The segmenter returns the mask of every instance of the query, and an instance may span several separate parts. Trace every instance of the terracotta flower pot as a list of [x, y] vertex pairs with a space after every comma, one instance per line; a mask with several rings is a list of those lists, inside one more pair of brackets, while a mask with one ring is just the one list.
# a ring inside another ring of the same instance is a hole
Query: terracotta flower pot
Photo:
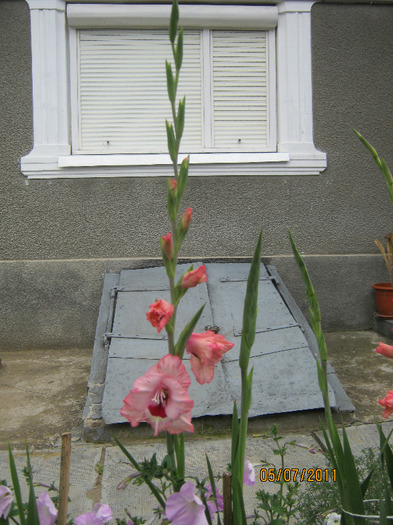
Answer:
[[391, 283], [377, 283], [371, 286], [375, 291], [377, 313], [380, 317], [389, 318], [393, 318], [393, 288]]

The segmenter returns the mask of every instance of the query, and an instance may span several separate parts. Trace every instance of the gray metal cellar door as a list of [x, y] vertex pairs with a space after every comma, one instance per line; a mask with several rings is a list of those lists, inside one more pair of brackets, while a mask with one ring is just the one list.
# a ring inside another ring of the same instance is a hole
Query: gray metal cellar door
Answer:
[[[120, 271], [117, 275], [107, 275], [97, 330], [92, 369], [84, 418], [90, 420], [101, 417], [106, 425], [127, 421], [119, 414], [124, 399], [138, 377], [142, 375], [162, 357], [168, 353], [165, 329], [159, 335], [146, 319], [145, 313], [157, 298], [169, 299], [170, 295], [164, 267]], [[281, 281], [274, 267], [266, 267], [261, 264], [256, 336], [251, 355], [250, 368], [254, 366], [252, 404], [249, 416], [254, 416], [323, 408], [323, 402], [318, 383], [315, 359], [316, 341], [306, 321]], [[240, 370], [238, 365], [244, 300], [250, 263], [214, 263], [205, 265], [208, 281], [189, 290], [182, 300], [176, 321], [177, 331], [176, 337], [200, 306], [206, 304], [203, 313], [194, 331], [203, 332], [212, 326], [218, 327], [221, 334], [235, 345], [216, 367], [213, 381], [202, 386], [197, 383], [191, 371], [189, 360], [186, 353], [184, 363], [191, 378], [189, 393], [194, 402], [193, 417], [232, 414], [234, 399], [240, 400]], [[331, 366], [329, 376], [331, 405], [334, 409], [354, 411], [354, 407], [343, 390]], [[179, 277], [190, 265], [179, 265]]]

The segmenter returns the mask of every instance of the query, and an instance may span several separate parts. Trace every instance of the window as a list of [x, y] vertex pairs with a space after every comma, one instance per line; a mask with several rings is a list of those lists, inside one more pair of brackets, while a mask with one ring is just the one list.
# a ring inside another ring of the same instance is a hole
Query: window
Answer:
[[[21, 160], [22, 172], [30, 178], [98, 176], [154, 176], [170, 174], [170, 161], [166, 146], [165, 119], [170, 119], [170, 106], [166, 95], [165, 58], [172, 58], [167, 33], [170, 5], [66, 4], [64, 0], [28, 0], [31, 13], [33, 80], [34, 144], [32, 152]], [[250, 6], [180, 5], [180, 24], [184, 29], [184, 57], [178, 96], [186, 95], [186, 124], [182, 147], [183, 154], [191, 153], [191, 166], [198, 165], [197, 175], [317, 174], [326, 167], [326, 155], [315, 149], [312, 136], [310, 9], [313, 1], [304, 0], [295, 2], [284, 1], [275, 6]]]
[[[73, 110], [76, 114], [72, 146], [73, 153], [163, 153], [167, 152], [165, 121], [170, 115], [170, 106], [167, 96], [164, 60], [172, 55], [167, 30], [126, 30], [78, 30], [75, 72]], [[270, 113], [275, 120], [274, 97], [270, 99], [272, 107], [268, 107], [268, 49], [269, 33], [265, 31], [232, 31], [203, 29], [199, 30], [184, 30], [184, 54], [178, 94], [186, 97], [186, 125], [182, 145], [184, 153], [198, 153], [206, 151], [274, 151], [276, 146], [275, 136], [270, 136]], [[274, 52], [274, 31], [270, 31], [271, 48]], [[270, 82], [275, 85], [275, 77]]]

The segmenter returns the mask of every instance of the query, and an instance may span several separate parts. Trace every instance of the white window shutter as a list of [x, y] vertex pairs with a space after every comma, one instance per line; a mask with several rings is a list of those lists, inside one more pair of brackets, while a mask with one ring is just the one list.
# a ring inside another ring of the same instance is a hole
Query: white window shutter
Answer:
[[[165, 59], [170, 59], [172, 54], [166, 30], [86, 30], [79, 32], [79, 135], [76, 149], [83, 153], [158, 153], [167, 151], [165, 120], [172, 121], [170, 104], [167, 96], [165, 66]], [[185, 36], [184, 59], [178, 91], [178, 97], [186, 96], [186, 123], [182, 151], [201, 151], [202, 140], [200, 31], [187, 31]]]
[[213, 132], [214, 148], [233, 150], [244, 150], [257, 149], [261, 152], [268, 147], [268, 103], [267, 99], [268, 83], [267, 44], [266, 31], [221, 31], [213, 31], [212, 40], [212, 57], [214, 130]]

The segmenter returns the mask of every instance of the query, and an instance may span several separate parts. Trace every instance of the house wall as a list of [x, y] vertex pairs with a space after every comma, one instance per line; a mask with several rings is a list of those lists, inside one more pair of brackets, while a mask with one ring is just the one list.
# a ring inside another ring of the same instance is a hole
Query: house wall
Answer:
[[[389, 280], [373, 239], [382, 238], [390, 231], [393, 211], [383, 179], [368, 153], [351, 131], [351, 127], [360, 129], [392, 167], [393, 109], [392, 105], [393, 5], [318, 3], [312, 9], [314, 136], [316, 147], [327, 152], [328, 168], [320, 176], [262, 177], [198, 177], [198, 167], [192, 167], [183, 206], [193, 206], [194, 219], [182, 253], [187, 258], [242, 258], [251, 256], [260, 227], [264, 232], [263, 254], [266, 262], [274, 264], [300, 306], [306, 311], [305, 294], [292, 258], [287, 233], [290, 229], [307, 263], [320, 300], [326, 330], [371, 328], [375, 301], [370, 287], [373, 282]], [[166, 180], [162, 178], [43, 180], [27, 181], [19, 168], [20, 158], [32, 149], [32, 107], [29, 8], [23, 0], [3, 0], [0, 4], [0, 250], [0, 347], [10, 349], [42, 347], [92, 347], [104, 273], [154, 263], [160, 256], [158, 236], [166, 233], [169, 228], [166, 212]]]

